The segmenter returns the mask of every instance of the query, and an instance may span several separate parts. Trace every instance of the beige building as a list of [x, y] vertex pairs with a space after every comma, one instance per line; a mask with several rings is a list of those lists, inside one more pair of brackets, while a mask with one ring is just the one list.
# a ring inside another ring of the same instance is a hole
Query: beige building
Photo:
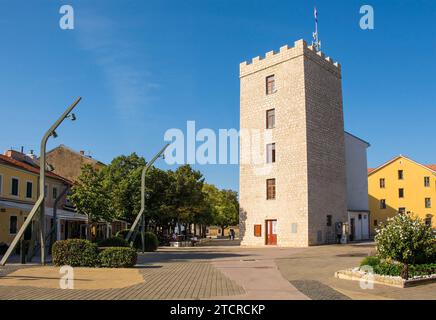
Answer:
[[244, 62], [240, 64], [240, 126], [241, 130], [240, 149], [240, 230], [243, 245], [307, 246], [336, 242], [335, 223], [348, 221], [347, 208], [344, 130], [341, 79], [341, 66], [321, 52], [317, 52], [302, 40], [298, 40], [293, 47], [283, 46], [279, 52], [268, 52], [265, 57], [256, 57], [250, 63]]
[[54, 169], [53, 172], [72, 181], [76, 181], [77, 177], [80, 175], [82, 166], [88, 164], [94, 166], [97, 170], [102, 168], [106, 165], [100, 161], [93, 159], [90, 155], [85, 155], [85, 151], [76, 151], [62, 144], [57, 147], [47, 152], [46, 156], [46, 160], [48, 164], [52, 165]]

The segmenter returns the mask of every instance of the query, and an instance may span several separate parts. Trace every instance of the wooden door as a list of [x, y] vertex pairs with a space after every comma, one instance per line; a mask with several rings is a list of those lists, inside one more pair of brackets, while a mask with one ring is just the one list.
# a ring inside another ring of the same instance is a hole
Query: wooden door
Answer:
[[266, 245], [277, 245], [277, 220], [266, 220]]

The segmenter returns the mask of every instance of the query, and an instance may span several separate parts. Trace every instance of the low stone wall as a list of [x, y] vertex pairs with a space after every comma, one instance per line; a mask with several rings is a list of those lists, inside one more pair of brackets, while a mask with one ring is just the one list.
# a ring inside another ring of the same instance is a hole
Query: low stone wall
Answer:
[[359, 268], [350, 269], [342, 270], [335, 272], [335, 277], [341, 279], [359, 281], [363, 281], [402, 288], [410, 287], [418, 285], [436, 282], [436, 273], [430, 276], [426, 276], [409, 279], [405, 280], [400, 277], [386, 276], [384, 275], [372, 274], [359, 270]]

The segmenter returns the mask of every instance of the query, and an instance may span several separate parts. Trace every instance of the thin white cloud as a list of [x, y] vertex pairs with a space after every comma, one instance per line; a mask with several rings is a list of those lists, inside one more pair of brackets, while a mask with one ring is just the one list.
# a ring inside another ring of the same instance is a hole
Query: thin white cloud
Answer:
[[133, 61], [138, 58], [133, 43], [128, 42], [119, 31], [119, 25], [115, 22], [103, 16], [87, 13], [81, 13], [80, 18], [77, 18], [76, 23], [77, 38], [80, 46], [83, 50], [87, 51], [92, 54], [98, 66], [100, 66], [104, 75], [108, 86], [114, 99], [114, 106], [123, 116], [128, 117], [134, 116], [149, 105], [151, 97], [152, 90], [158, 88], [158, 84], [150, 81], [151, 75], [148, 71], [135, 65]]

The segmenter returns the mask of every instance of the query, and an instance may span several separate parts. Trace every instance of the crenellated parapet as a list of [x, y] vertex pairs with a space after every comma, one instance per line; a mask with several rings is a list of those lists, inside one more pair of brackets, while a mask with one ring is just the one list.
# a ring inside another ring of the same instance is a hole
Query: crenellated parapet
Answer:
[[254, 58], [249, 62], [245, 61], [240, 64], [240, 77], [242, 77], [273, 66], [275, 65], [304, 55], [308, 58], [320, 64], [321, 66], [340, 77], [341, 77], [341, 65], [330, 57], [326, 56], [322, 51], [316, 51], [312, 45], [308, 46], [306, 42], [302, 39], [295, 42], [293, 48], [286, 45], [282, 46], [279, 51], [271, 51], [266, 53], [265, 56], [258, 56]]

